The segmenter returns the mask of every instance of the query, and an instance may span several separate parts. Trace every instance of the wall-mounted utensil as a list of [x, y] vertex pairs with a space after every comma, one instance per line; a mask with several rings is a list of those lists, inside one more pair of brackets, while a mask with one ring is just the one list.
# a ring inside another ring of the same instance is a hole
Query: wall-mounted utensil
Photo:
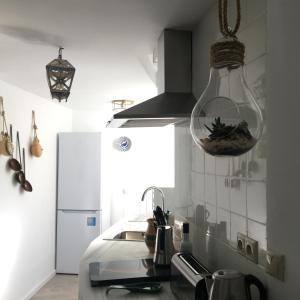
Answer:
[[22, 160], [20, 147], [19, 132], [17, 132], [17, 145], [19, 157], [21, 169], [15, 173], [15, 178], [21, 185], [25, 180], [25, 175], [22, 169]]
[[[8, 166], [14, 171], [21, 171], [22, 167], [20, 163], [17, 159], [13, 157], [13, 153], [11, 157], [8, 161]], [[11, 126], [10, 124], [10, 135], [12, 141], [13, 139], [12, 124]], [[18, 142], [16, 138], [16, 158], [17, 156], [17, 146]]]
[[32, 111], [32, 118], [33, 124], [34, 136], [30, 147], [30, 151], [32, 155], [36, 157], [40, 157], [42, 155], [43, 149], [40, 144], [37, 134], [37, 128], [38, 130], [35, 120], [35, 111]]
[[28, 192], [32, 192], [33, 188], [32, 190], [32, 185], [30, 183], [26, 178], [26, 172], [25, 157], [25, 148], [23, 148], [23, 163], [24, 175], [25, 179], [23, 183], [22, 184], [23, 189]]
[[11, 156], [12, 155], [14, 150], [11, 138], [8, 133], [8, 131], [5, 114], [4, 108], [3, 99], [4, 98], [0, 97], [0, 114], [2, 118], [2, 129], [0, 137], [0, 154], [7, 156]]

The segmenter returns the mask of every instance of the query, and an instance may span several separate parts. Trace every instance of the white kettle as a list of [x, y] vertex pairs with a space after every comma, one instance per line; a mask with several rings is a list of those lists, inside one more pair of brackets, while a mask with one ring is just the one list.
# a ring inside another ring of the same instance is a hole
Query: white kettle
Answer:
[[206, 284], [209, 296], [209, 300], [252, 300], [250, 289], [251, 284], [252, 285], [256, 286], [259, 292], [260, 296], [260, 300], [265, 300], [267, 299], [265, 287], [259, 279], [252, 275], [244, 275], [238, 271], [232, 270], [220, 270], [213, 273], [212, 278], [206, 277]]

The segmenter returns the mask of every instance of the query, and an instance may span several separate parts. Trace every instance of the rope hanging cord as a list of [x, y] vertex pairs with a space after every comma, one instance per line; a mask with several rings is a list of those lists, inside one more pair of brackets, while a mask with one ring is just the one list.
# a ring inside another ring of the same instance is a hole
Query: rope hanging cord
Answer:
[[38, 129], [36, 124], [35, 117], [35, 111], [32, 111], [32, 118], [33, 126], [34, 134], [34, 138], [37, 138], [37, 129]]
[[237, 16], [235, 25], [233, 29], [228, 25], [228, 0], [219, 0], [218, 4], [219, 14], [219, 22], [220, 30], [226, 40], [218, 42], [211, 46], [210, 55], [210, 65], [215, 68], [222, 68], [226, 67], [229, 69], [234, 69], [244, 64], [245, 50], [244, 44], [238, 41], [236, 35], [239, 29], [241, 21], [241, 9], [240, 0], [236, 0]]
[[2, 118], [3, 123], [2, 126], [2, 131], [4, 134], [5, 130], [7, 134], [8, 132], [8, 131], [5, 115], [4, 106], [3, 99], [4, 98], [0, 97], [0, 115]]
[[228, 25], [228, 0], [219, 0], [218, 6], [219, 12], [219, 22], [220, 30], [224, 37], [229, 37], [236, 38], [236, 35], [239, 29], [241, 21], [241, 7], [240, 0], [236, 0], [237, 14], [236, 23], [234, 29], [230, 29], [232, 28]]

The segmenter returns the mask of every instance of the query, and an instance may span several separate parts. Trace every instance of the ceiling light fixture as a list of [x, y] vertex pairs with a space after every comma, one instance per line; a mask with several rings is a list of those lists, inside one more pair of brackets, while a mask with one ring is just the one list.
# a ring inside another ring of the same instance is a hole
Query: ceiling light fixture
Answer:
[[112, 100], [113, 110], [114, 111], [120, 111], [125, 109], [133, 105], [134, 103], [134, 101], [132, 100], [127, 100], [123, 99], [121, 100]]
[[62, 59], [62, 50], [65, 48], [60, 47], [59, 49], [58, 58], [52, 61], [46, 65], [47, 79], [51, 94], [53, 99], [57, 99], [60, 103], [64, 99], [67, 103], [67, 100], [70, 94], [70, 90], [72, 85], [75, 72], [75, 69], [71, 63], [64, 59]]

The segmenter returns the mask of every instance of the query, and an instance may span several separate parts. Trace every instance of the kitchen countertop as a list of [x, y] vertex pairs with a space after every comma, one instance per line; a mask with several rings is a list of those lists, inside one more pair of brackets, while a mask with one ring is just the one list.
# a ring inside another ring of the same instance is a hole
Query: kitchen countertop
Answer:
[[169, 283], [167, 282], [162, 282], [163, 290], [158, 294], [145, 294], [129, 293], [126, 291], [111, 291], [109, 295], [105, 295], [106, 287], [91, 287], [89, 279], [89, 263], [100, 261], [127, 260], [145, 258], [151, 258], [152, 256], [149, 252], [144, 242], [134, 241], [118, 241], [104, 240], [113, 237], [120, 232], [126, 230], [140, 231], [145, 231], [147, 227], [147, 222], [129, 222], [125, 220], [121, 220], [91, 242], [81, 259], [79, 273], [79, 300], [92, 300], [119, 299], [152, 300], [160, 299], [161, 300], [171, 300], [175, 299], [170, 290]]

